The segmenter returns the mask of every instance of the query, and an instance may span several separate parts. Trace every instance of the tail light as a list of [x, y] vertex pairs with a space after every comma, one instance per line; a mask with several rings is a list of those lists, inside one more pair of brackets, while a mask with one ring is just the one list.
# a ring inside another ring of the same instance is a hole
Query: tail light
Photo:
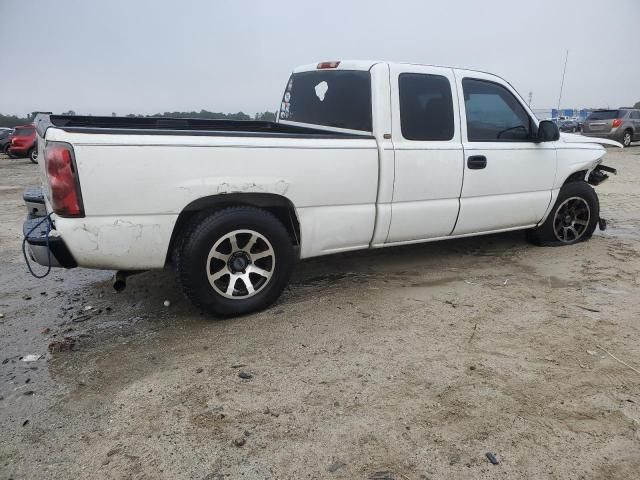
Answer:
[[615, 128], [619, 127], [622, 123], [622, 119], [615, 119], [614, 121], [613, 119], [612, 127]]
[[331, 69], [336, 68], [340, 65], [340, 61], [332, 61], [328, 62], [322, 62], [317, 64], [317, 69]]
[[63, 217], [84, 217], [84, 212], [77, 170], [72, 145], [60, 142], [48, 142], [45, 149], [45, 166], [48, 178], [50, 193], [50, 200], [54, 212]]

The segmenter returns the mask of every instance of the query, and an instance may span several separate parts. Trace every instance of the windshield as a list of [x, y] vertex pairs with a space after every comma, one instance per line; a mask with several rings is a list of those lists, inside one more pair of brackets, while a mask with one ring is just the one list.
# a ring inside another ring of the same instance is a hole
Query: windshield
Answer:
[[279, 114], [280, 120], [296, 122], [370, 132], [372, 131], [371, 84], [370, 73], [365, 71], [331, 70], [319, 70], [315, 71], [295, 73], [291, 75], [283, 97]]
[[15, 131], [14, 135], [17, 136], [29, 136], [33, 134], [34, 129], [32, 128], [16, 128]]
[[595, 111], [590, 114], [587, 120], [608, 120], [620, 118], [624, 115], [624, 111], [616, 110], [604, 110], [602, 111]]

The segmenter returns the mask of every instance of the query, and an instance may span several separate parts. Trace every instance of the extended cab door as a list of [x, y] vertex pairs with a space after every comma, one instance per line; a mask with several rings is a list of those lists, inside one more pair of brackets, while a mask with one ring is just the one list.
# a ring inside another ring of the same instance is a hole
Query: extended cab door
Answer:
[[460, 212], [453, 235], [458, 235], [532, 226], [538, 223], [543, 217], [551, 200], [551, 193], [556, 171], [556, 142], [537, 143], [533, 142], [533, 133], [538, 127], [533, 115], [510, 85], [493, 75], [470, 71], [456, 70], [455, 75], [460, 98], [462, 140], [464, 149], [464, 179], [460, 203]]
[[387, 243], [414, 241], [447, 236], [452, 233], [458, 213], [463, 171], [463, 154], [460, 133], [460, 123], [457, 108], [458, 101], [453, 70], [449, 68], [397, 64], [391, 66], [390, 74], [392, 121], [392, 133], [395, 155], [395, 173], [391, 220]]

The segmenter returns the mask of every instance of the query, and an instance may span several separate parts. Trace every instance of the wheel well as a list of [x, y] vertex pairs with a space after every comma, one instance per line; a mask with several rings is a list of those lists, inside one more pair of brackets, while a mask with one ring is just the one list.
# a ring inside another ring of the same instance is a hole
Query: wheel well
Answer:
[[583, 170], [581, 171], [575, 172], [568, 177], [563, 184], [563, 186], [567, 184], [572, 182], [585, 181], [586, 179], [587, 170]]
[[291, 201], [284, 196], [266, 193], [230, 193], [209, 196], [198, 199], [187, 205], [180, 213], [173, 230], [165, 263], [170, 263], [175, 246], [183, 231], [195, 222], [217, 210], [232, 206], [244, 205], [257, 207], [268, 211], [281, 221], [288, 232], [293, 245], [300, 246], [300, 227], [295, 208]]

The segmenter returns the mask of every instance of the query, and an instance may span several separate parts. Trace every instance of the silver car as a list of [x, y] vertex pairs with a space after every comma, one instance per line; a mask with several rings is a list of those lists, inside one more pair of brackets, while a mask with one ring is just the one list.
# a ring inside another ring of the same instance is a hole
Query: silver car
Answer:
[[586, 136], [605, 138], [616, 140], [620, 142], [626, 147], [630, 146], [631, 142], [640, 140], [640, 109], [621, 108], [614, 110], [598, 110], [594, 111], [588, 116], [583, 125], [582, 133]]

